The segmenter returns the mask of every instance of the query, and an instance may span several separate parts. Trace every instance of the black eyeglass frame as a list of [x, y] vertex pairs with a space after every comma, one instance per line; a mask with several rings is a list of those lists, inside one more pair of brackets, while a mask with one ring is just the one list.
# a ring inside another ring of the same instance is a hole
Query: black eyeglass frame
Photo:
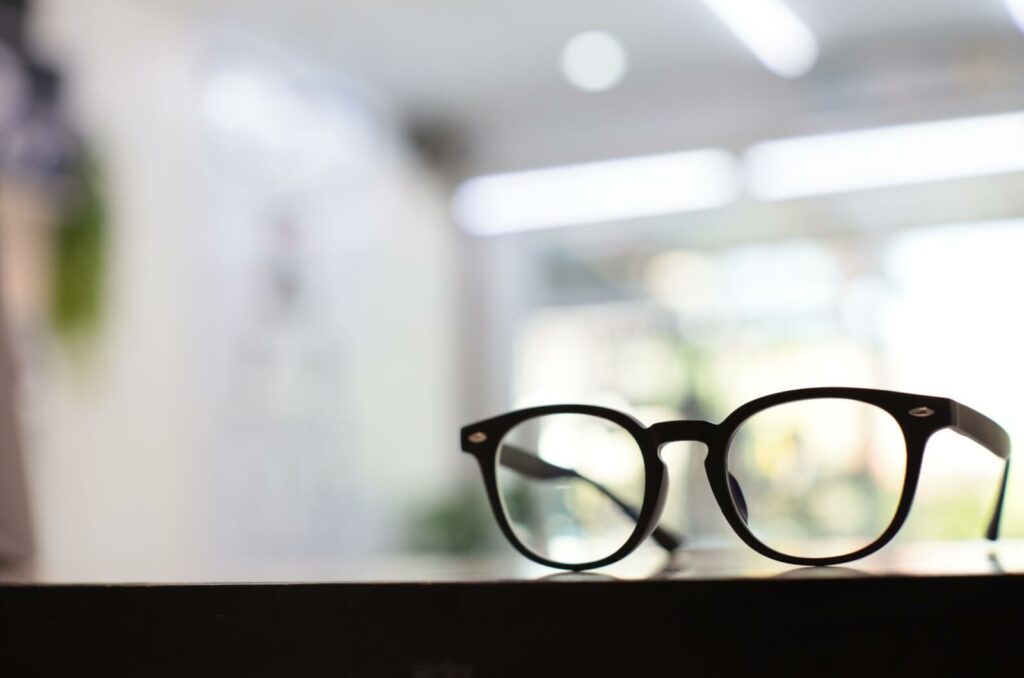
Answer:
[[[996, 505], [985, 535], [989, 540], [997, 540], [1009, 469], [1010, 441], [1007, 432], [989, 417], [952, 399], [883, 390], [845, 387], [818, 387], [786, 391], [764, 396], [740, 406], [719, 424], [694, 420], [665, 421], [646, 426], [631, 416], [610, 408], [579, 404], [551, 405], [518, 410], [466, 426], [461, 431], [462, 450], [478, 460], [490, 505], [502, 532], [517, 551], [537, 563], [558, 569], [585, 570], [607, 566], [625, 557], [657, 529], [667, 492], [667, 469], [659, 454], [662, 446], [675, 442], [699, 442], [706, 445], [705, 469], [714, 496], [726, 520], [742, 541], [760, 554], [785, 563], [808, 566], [825, 566], [853, 561], [872, 554], [892, 540], [908, 517], [920, 475], [926, 444], [934, 433], [948, 428], [966, 436], [1006, 461]], [[901, 428], [906, 445], [906, 465], [902, 492], [893, 518], [881, 535], [868, 545], [846, 554], [821, 558], [794, 556], [776, 551], [760, 541], [747, 526], [729, 483], [728, 458], [730, 442], [741, 424], [759, 412], [778, 405], [812, 399], [841, 399], [857, 401], [878, 407], [890, 414]], [[578, 564], [555, 562], [532, 551], [517, 537], [502, 506], [497, 479], [498, 454], [501, 441], [512, 428], [529, 419], [554, 414], [581, 414], [602, 418], [620, 426], [632, 436], [641, 450], [645, 472], [644, 496], [634, 531], [619, 549], [605, 558]]]

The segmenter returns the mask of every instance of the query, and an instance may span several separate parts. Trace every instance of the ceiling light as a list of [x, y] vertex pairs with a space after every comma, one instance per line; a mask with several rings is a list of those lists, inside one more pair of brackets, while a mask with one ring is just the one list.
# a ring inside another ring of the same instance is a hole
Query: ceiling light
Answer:
[[615, 86], [622, 78], [625, 73], [627, 62], [626, 52], [620, 41], [614, 36], [605, 32], [589, 31], [577, 35], [570, 39], [563, 49], [561, 57], [562, 72], [571, 84], [581, 90], [594, 92], [607, 90]]
[[1012, 113], [769, 141], [754, 145], [744, 155], [747, 188], [757, 199], [774, 200], [987, 175], [1024, 170], [1024, 113]]
[[704, 4], [718, 16], [763, 65], [777, 75], [788, 78], [800, 77], [811, 69], [818, 57], [818, 44], [814, 35], [803, 21], [781, 0], [703, 0]]
[[559, 226], [612, 221], [719, 207], [733, 200], [738, 190], [733, 156], [724, 150], [704, 149], [691, 151], [639, 157], [484, 176], [471, 179], [461, 185], [454, 196], [453, 210], [456, 221], [467, 232], [477, 235], [490, 235]]
[[1024, 32], [1024, 0], [1003, 0], [1012, 19], [1021, 32]]

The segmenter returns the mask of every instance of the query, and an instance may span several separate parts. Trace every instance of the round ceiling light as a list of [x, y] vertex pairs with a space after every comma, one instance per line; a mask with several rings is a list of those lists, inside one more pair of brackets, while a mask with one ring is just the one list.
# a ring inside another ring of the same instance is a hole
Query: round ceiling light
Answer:
[[600, 31], [588, 31], [576, 35], [567, 42], [561, 54], [561, 67], [566, 78], [573, 86], [585, 91], [595, 92], [607, 90], [615, 86], [624, 76], [627, 65], [627, 55], [622, 43], [613, 35]]

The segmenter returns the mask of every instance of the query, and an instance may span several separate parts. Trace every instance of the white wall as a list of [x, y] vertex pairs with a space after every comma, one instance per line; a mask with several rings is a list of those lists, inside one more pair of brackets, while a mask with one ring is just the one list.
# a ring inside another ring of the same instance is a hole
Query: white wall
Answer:
[[243, 578], [288, 562], [310, 567], [399, 547], [401, 516], [416, 497], [440, 491], [455, 460], [452, 238], [438, 193], [404, 149], [384, 117], [370, 110], [335, 77], [289, 58], [288, 45], [224, 35], [191, 4], [48, 1], [37, 18], [40, 39], [68, 76], [74, 116], [96, 147], [109, 178], [111, 244], [108, 315], [92, 356], [73, 358], [56, 346], [31, 407], [29, 463], [43, 578], [122, 580]]

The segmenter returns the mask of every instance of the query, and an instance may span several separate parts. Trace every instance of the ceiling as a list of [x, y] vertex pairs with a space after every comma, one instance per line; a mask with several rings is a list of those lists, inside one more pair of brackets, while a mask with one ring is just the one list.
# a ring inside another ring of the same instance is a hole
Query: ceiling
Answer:
[[[811, 74], [792, 82], [769, 73], [698, 0], [517, 0], [296, 0], [288, 3], [222, 0], [204, 5], [211, 22], [287, 42], [296, 51], [362, 83], [406, 119], [430, 122], [456, 137], [464, 152], [457, 173], [466, 174], [709, 145], [741, 145], [766, 136], [1024, 107], [1024, 38], [1012, 24], [1001, 0], [787, 0], [817, 36], [823, 53]], [[576, 91], [563, 80], [557, 65], [561, 48], [575, 33], [595, 29], [610, 31], [624, 42], [631, 65], [621, 85], [602, 94]]]

